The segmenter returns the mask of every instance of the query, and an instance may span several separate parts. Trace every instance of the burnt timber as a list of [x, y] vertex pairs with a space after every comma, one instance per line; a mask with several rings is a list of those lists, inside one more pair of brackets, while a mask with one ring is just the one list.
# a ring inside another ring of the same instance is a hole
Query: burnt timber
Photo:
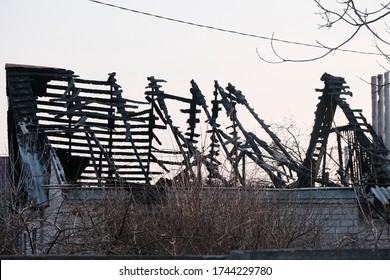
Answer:
[[72, 71], [63, 69], [12, 65], [7, 64], [6, 68], [7, 72], [7, 92], [9, 103], [8, 119], [10, 155], [11, 163], [14, 168], [12, 174], [13, 184], [18, 191], [26, 191], [30, 202], [37, 205], [45, 205], [47, 198], [41, 186], [53, 184], [65, 185], [72, 184], [95, 186], [124, 186], [131, 182], [135, 185], [150, 185], [150, 176], [161, 173], [150, 169], [151, 163], [157, 161], [152, 153], [150, 144], [155, 136], [154, 131], [166, 127], [155, 123], [155, 117], [149, 103], [129, 100], [122, 97], [122, 89], [116, 82], [115, 73], [109, 74], [108, 79], [103, 81], [86, 80], [78, 78]]
[[[327, 186], [356, 187], [363, 197], [382, 187], [388, 187], [390, 180], [389, 151], [358, 109], [351, 109], [345, 98], [352, 95], [343, 78], [335, 77], [325, 73], [321, 79], [325, 85], [323, 89], [318, 90], [321, 94], [317, 107], [310, 141], [303, 161], [299, 160], [250, 105], [243, 93], [230, 83], [224, 89], [216, 80], [210, 107], [197, 83], [192, 79], [188, 97], [163, 92], [162, 87], [166, 81], [148, 76], [144, 101], [138, 101], [125, 98], [113, 72], [104, 80], [85, 80], [66, 69], [6, 64], [8, 107], [8, 134], [12, 181], [15, 191], [23, 197], [24, 203], [43, 206], [49, 202], [44, 188], [51, 185], [78, 186], [94, 188], [123, 187], [130, 190], [141, 189], [153, 192], [160, 190], [160, 184], [167, 186], [184, 179], [190, 181], [201, 180], [201, 166], [205, 167], [207, 179], [225, 187], [248, 185], [249, 161], [253, 170], [262, 175], [260, 187], [285, 188], [302, 188]], [[253, 127], [248, 128], [240, 118], [241, 110], [246, 110], [258, 126], [257, 131], [263, 131], [263, 136], [255, 135]], [[172, 114], [170, 104], [176, 102], [187, 125], [183, 133]], [[158, 132], [170, 133], [177, 149], [165, 149]], [[341, 110], [347, 121], [346, 125], [334, 126], [335, 110]], [[207, 123], [207, 146], [199, 147], [205, 142], [200, 133], [201, 119]], [[337, 154], [333, 155], [329, 151], [330, 136], [335, 136]], [[329, 166], [335, 163], [337, 170], [336, 174], [329, 174]], [[228, 126], [223, 128], [221, 124], [223, 117], [227, 118]], [[162, 181], [168, 173], [172, 179]]]
[[[338, 173], [340, 177], [339, 185], [346, 186], [350, 185], [359, 186], [365, 186], [370, 189], [376, 185], [383, 186], [387, 186], [390, 181], [389, 151], [386, 148], [382, 140], [367, 121], [359, 109], [351, 109], [344, 96], [353, 96], [343, 78], [339, 77], [335, 77], [326, 73], [320, 78], [325, 84], [324, 88], [316, 91], [322, 92], [315, 114], [315, 119], [310, 141], [309, 145], [303, 165], [309, 172], [300, 174], [299, 185], [303, 187], [312, 185], [316, 182], [323, 184], [329, 185], [330, 183], [328, 179], [329, 175], [326, 170], [327, 150], [328, 141], [329, 137], [332, 133], [336, 134], [338, 154], [337, 162], [338, 166]], [[333, 127], [334, 114], [339, 107], [348, 121], [347, 125], [340, 127]], [[345, 151], [347, 152], [347, 156], [343, 158], [341, 144], [342, 140], [346, 144]]]

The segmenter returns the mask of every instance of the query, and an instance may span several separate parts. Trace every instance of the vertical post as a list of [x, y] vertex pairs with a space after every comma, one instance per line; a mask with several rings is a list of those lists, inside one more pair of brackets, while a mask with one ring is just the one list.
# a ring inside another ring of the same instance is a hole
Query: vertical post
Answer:
[[384, 102], [383, 83], [383, 75], [381, 74], [379, 75], [378, 76], [378, 134], [381, 139], [384, 140]]
[[390, 98], [389, 93], [390, 95], [389, 88], [389, 72], [386, 72], [384, 75], [384, 88], [385, 116], [384, 120], [385, 136], [385, 145], [387, 149], [390, 149]]
[[344, 161], [345, 179], [345, 185], [347, 186], [349, 185], [351, 176], [350, 175], [348, 172], [349, 160], [349, 150], [350, 146], [349, 142], [349, 138], [348, 137], [348, 142], [347, 146], [344, 147]]
[[343, 165], [343, 153], [341, 143], [341, 137], [340, 133], [342, 133], [341, 132], [337, 133], [337, 145], [338, 149], [339, 167], [339, 174], [341, 178], [341, 179], [342, 184], [345, 180], [344, 179], [345, 172], [344, 171], [345, 169]]
[[242, 178], [244, 186], [245, 187], [246, 185], [246, 161], [245, 156], [246, 158], [246, 153], [247, 152], [243, 151], [242, 164]]
[[[113, 117], [113, 100], [114, 94], [113, 96], [114, 88], [114, 87], [111, 83], [110, 88], [110, 108], [108, 114], [108, 118], [107, 122], [109, 130], [108, 149], [108, 156], [111, 160], [112, 156], [113, 140], [113, 135], [115, 127], [115, 120], [111, 117]], [[108, 178], [111, 180], [113, 177], [113, 171], [109, 166], [108, 173]]]
[[372, 125], [374, 130], [378, 135], [378, 114], [377, 87], [377, 78], [376, 76], [372, 76], [371, 79], [371, 89], [372, 107]]

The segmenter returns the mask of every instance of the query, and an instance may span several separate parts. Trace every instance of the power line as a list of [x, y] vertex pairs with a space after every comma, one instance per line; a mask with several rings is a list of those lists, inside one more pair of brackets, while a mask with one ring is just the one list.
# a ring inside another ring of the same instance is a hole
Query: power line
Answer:
[[[332, 50], [332, 48], [327, 47], [323, 45], [306, 43], [297, 41], [286, 40], [273, 37], [269, 37], [255, 34], [248, 33], [232, 30], [217, 27], [203, 24], [196, 23], [188, 21], [172, 18], [138, 10], [128, 8], [108, 3], [95, 0], [87, 0], [94, 3], [111, 7], [147, 16], [165, 20], [177, 23], [198, 27], [212, 30], [222, 32], [229, 33], [242, 36], [256, 38], [264, 40], [289, 44], [301, 46], [321, 49]], [[338, 51], [353, 53], [357, 54], [368, 55], [383, 56], [383, 54], [379, 53], [362, 51], [342, 48], [337, 48]]]

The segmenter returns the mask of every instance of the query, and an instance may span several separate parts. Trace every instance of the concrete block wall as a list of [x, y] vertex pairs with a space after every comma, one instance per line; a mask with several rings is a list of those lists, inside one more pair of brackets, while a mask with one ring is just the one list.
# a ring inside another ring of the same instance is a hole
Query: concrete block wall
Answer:
[[321, 229], [321, 243], [323, 248], [390, 248], [390, 225], [382, 219], [378, 219], [377, 216], [364, 210], [365, 208], [359, 200], [353, 188], [314, 188], [312, 189], [269, 190], [263, 191], [259, 191], [258, 195], [262, 199], [272, 199], [281, 203], [286, 203], [303, 213], [311, 211], [316, 218], [320, 221]]
[[[383, 220], [377, 218], [377, 215], [373, 215], [364, 211], [364, 207], [359, 200], [354, 188], [320, 187], [322, 188], [282, 189], [254, 189], [241, 191], [239, 195], [258, 199], [270, 204], [277, 204], [279, 209], [284, 208], [289, 209], [289, 213], [297, 213], [285, 218], [296, 218], [307, 219], [308, 222], [317, 224], [321, 231], [319, 247], [324, 248], [390, 248], [390, 225]], [[237, 193], [237, 189], [224, 189], [224, 198], [226, 201], [233, 200]], [[185, 195], [185, 190], [179, 190], [170, 195], [180, 196]], [[207, 196], [209, 192], [213, 194], [213, 190], [205, 189], [203, 195]], [[289, 215], [286, 210], [286, 215]]]

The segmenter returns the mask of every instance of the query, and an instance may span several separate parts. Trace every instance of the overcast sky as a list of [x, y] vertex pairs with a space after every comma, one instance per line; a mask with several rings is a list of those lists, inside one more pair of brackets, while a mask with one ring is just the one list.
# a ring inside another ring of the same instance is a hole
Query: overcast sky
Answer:
[[[254, 110], [268, 123], [281, 123], [285, 118], [292, 119], [304, 130], [311, 130], [318, 96], [314, 89], [323, 87], [320, 77], [324, 72], [345, 77], [354, 95], [349, 101], [353, 108], [362, 108], [365, 116], [371, 119], [370, 88], [361, 78], [369, 81], [370, 76], [385, 72], [381, 65], [388, 67], [385, 60], [377, 56], [338, 52], [318, 61], [307, 63], [268, 64], [258, 58], [256, 50], [267, 59], [274, 60], [269, 41], [177, 23], [97, 4], [86, 0], [3, 0], [0, 4], [0, 64], [12, 63], [58, 67], [72, 70], [83, 78], [105, 80], [108, 73], [116, 71], [119, 84], [123, 87], [125, 97], [142, 100], [147, 77], [152, 75], [169, 81], [163, 89], [169, 93], [189, 96], [190, 79], [194, 79], [209, 101], [212, 96], [214, 79], [224, 86], [229, 82], [243, 91]], [[324, 21], [316, 14], [319, 10], [313, 0], [266, 0], [243, 0], [239, 1], [225, 0], [166, 0], [162, 1], [140, 0], [101, 0], [131, 9], [210, 26], [269, 37], [273, 34], [277, 38], [314, 44], [317, 40], [332, 47], [343, 41], [352, 32], [348, 26], [338, 25], [329, 30], [317, 28]], [[275, 48], [286, 58], [303, 59], [318, 55], [324, 51], [313, 48], [276, 43]], [[5, 73], [4, 69], [0, 79], [1, 96], [0, 154], [7, 154], [6, 122], [7, 100], [6, 96]], [[344, 48], [375, 52], [372, 36], [364, 30]], [[322, 1], [333, 5], [336, 0]]]

